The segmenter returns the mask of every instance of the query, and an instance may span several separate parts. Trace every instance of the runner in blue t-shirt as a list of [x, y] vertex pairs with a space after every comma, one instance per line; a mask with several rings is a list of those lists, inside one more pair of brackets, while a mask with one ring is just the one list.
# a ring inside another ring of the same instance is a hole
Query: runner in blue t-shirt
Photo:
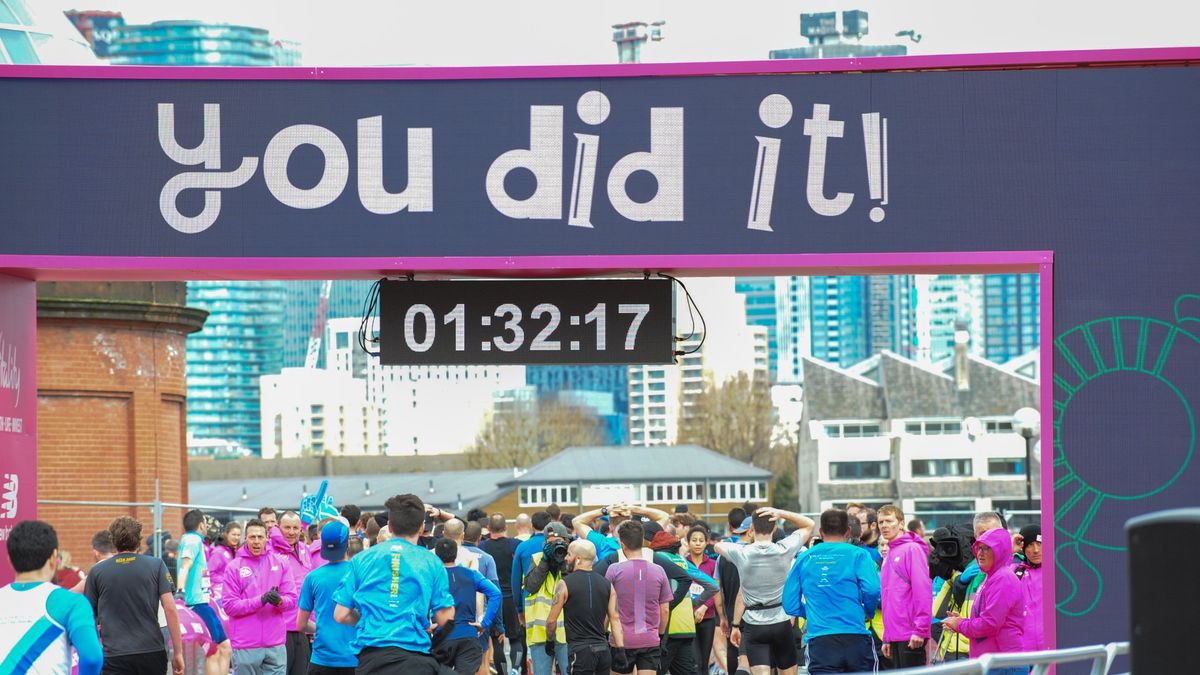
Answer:
[[354, 646], [359, 651], [357, 675], [403, 672], [407, 675], [436, 675], [439, 665], [429, 654], [431, 644], [429, 630], [431, 625], [442, 626], [454, 617], [454, 601], [449, 592], [448, 578], [442, 563], [432, 552], [416, 544], [425, 520], [425, 505], [415, 494], [395, 495], [386, 502], [389, 517], [388, 526], [394, 538], [372, 547], [352, 560], [348, 572], [334, 595], [336, 622], [358, 626]]
[[321, 531], [321, 557], [330, 562], [310, 572], [303, 583], [299, 598], [296, 631], [306, 632], [311, 614], [316, 628], [307, 675], [353, 675], [358, 663], [357, 652], [353, 645], [357, 632], [354, 627], [341, 624], [334, 619], [334, 594], [351, 567], [347, 553], [350, 528], [340, 519], [327, 522]]
[[231, 644], [222, 622], [209, 602], [211, 583], [203, 537], [200, 530], [204, 523], [204, 513], [197, 508], [184, 513], [183, 522], [185, 533], [180, 539], [176, 562], [177, 571], [176, 578], [177, 588], [184, 592], [184, 602], [205, 624], [212, 639], [218, 646], [218, 653], [207, 660], [205, 670], [208, 675], [222, 675], [229, 672], [232, 655]]

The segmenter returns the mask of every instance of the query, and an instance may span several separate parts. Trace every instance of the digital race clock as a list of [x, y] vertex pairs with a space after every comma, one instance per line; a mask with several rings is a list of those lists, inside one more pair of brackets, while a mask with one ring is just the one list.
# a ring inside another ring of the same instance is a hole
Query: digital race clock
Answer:
[[662, 279], [631, 280], [579, 280], [383, 281], [380, 290], [380, 362], [385, 365], [583, 364], [634, 364], [671, 363], [675, 350], [672, 281]]

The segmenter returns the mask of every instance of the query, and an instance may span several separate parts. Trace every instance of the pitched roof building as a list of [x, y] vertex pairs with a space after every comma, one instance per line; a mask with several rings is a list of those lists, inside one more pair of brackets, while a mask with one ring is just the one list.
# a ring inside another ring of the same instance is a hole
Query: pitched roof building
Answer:
[[[235, 510], [264, 507], [295, 508], [303, 494], [316, 491], [322, 479], [329, 481], [328, 491], [337, 504], [354, 503], [368, 511], [381, 510], [385, 500], [394, 494], [414, 493], [433, 505], [463, 514], [473, 508], [503, 513], [511, 519], [518, 513], [538, 511], [554, 502], [567, 512], [578, 512], [619, 502], [647, 505], [669, 511], [684, 503], [693, 514], [705, 514], [710, 521], [721, 522], [728, 510], [747, 501], [769, 505], [773, 473], [696, 445], [681, 445], [648, 448], [624, 446], [572, 447], [525, 470], [503, 469], [415, 472], [400, 467], [350, 475], [247, 478], [191, 481], [190, 488], [193, 502], [221, 517], [245, 518]], [[374, 458], [376, 465], [389, 458]]]
[[[1039, 408], [1039, 382], [1020, 373], [1028, 371], [996, 364], [966, 353], [965, 346], [953, 358], [928, 366], [887, 351], [845, 369], [816, 359], [804, 359], [805, 402], [798, 456], [798, 488], [802, 509], [817, 510], [854, 501], [871, 504], [898, 503], [906, 514], [964, 514], [994, 508], [1020, 509], [1025, 506], [1027, 444], [1013, 426], [1013, 413], [1022, 408]], [[1038, 495], [1038, 467], [1036, 458], [1029, 467], [1034, 495]]]

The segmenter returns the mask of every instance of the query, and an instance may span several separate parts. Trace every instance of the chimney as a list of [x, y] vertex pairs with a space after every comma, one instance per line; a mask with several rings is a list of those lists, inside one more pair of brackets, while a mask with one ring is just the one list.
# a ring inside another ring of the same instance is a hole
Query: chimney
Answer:
[[954, 342], [954, 377], [957, 389], [961, 392], [970, 390], [969, 358], [969, 350], [970, 334], [965, 320], [959, 319], [955, 320]]

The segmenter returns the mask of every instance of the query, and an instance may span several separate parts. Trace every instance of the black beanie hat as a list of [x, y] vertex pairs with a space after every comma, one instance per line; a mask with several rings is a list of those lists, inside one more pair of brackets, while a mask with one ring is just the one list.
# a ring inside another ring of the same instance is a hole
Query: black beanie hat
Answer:
[[1041, 541], [1041, 527], [1037, 524], [1031, 524], [1021, 528], [1020, 533], [1023, 542], [1022, 547], [1022, 553], [1025, 547], [1036, 541]]

